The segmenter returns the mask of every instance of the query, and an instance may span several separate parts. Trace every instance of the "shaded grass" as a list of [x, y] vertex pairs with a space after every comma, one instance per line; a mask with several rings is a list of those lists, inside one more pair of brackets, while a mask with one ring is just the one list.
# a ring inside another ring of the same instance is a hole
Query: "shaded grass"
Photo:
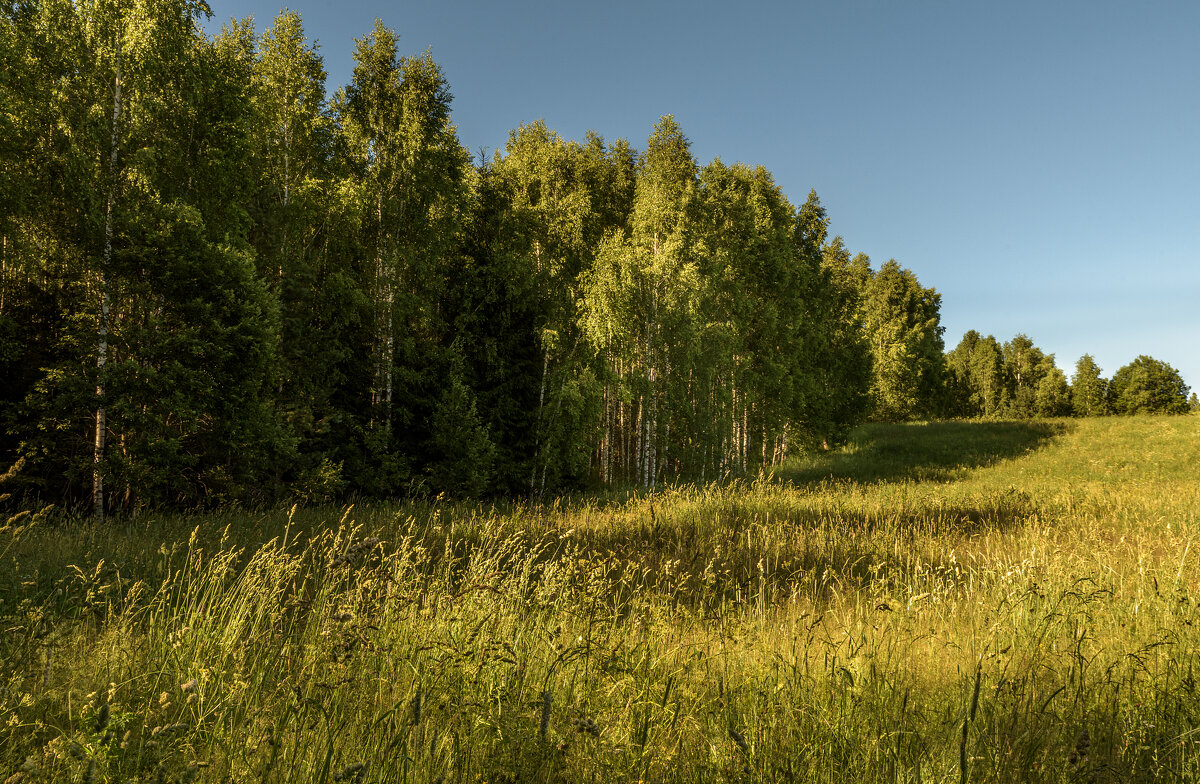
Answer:
[[1063, 421], [954, 421], [897, 425], [867, 425], [854, 432], [846, 447], [831, 454], [818, 455], [806, 460], [795, 460], [775, 473], [779, 478], [798, 483], [808, 483], [824, 480], [847, 480], [859, 483], [886, 481], [948, 481], [966, 476], [971, 470], [1022, 456], [1044, 446], [1050, 439], [1068, 432], [1074, 423]]
[[380, 504], [355, 509], [148, 519], [110, 529], [42, 523], [0, 541], [11, 570], [0, 568], [0, 774], [22, 780], [199, 781], [1196, 781], [1200, 777], [1197, 528], [1200, 420], [1182, 417], [1096, 420], [1032, 431], [1002, 423], [870, 428], [849, 451], [790, 466], [781, 480], [671, 490], [618, 502], [604, 498], [545, 505]]

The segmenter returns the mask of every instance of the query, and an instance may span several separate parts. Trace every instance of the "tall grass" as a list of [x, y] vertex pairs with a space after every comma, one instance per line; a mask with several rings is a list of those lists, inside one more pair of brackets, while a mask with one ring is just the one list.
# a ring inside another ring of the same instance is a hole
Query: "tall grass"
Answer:
[[10, 781], [454, 782], [653, 781], [1057, 782], [1200, 781], [1200, 580], [1198, 574], [1200, 419], [1183, 417], [1098, 420], [1051, 425], [950, 423], [864, 429], [846, 451], [793, 464], [773, 478], [621, 498], [594, 497], [543, 505], [476, 506], [440, 502], [142, 520], [103, 530], [84, 523], [17, 520], [0, 538], [0, 667], [0, 776]]

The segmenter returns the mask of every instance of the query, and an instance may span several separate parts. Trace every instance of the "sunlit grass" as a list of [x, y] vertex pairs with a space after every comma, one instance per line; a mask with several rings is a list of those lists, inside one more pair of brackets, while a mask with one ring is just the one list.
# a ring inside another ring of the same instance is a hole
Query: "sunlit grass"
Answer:
[[1200, 418], [1175, 417], [1049, 423], [948, 423], [863, 429], [847, 451], [789, 465], [771, 480], [668, 490], [647, 496], [483, 507], [440, 502], [138, 520], [109, 529], [25, 518], [0, 535], [0, 619], [0, 776], [14, 781], [856, 781], [1200, 781], [1200, 629], [1198, 549]]

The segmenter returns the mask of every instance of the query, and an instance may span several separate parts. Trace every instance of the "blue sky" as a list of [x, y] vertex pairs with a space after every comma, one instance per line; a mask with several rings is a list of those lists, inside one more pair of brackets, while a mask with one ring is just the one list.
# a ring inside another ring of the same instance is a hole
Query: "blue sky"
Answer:
[[[354, 42], [379, 18], [400, 34], [403, 54], [431, 51], [450, 82], [460, 140], [474, 152], [503, 147], [511, 128], [541, 118], [564, 137], [581, 139], [588, 129], [641, 146], [660, 115], [675, 114], [702, 164], [714, 158], [765, 165], [796, 205], [815, 187], [848, 248], [869, 254], [876, 266], [893, 257], [942, 294], [947, 349], [971, 328], [1004, 341], [1024, 331], [1070, 375], [1079, 356], [1090, 352], [1108, 375], [1141, 353], [1173, 364], [1195, 388], [1200, 380], [1200, 3], [911, 1], [739, 2], [607, 2], [464, 0], [370, 2], [297, 0], [291, 4], [325, 57], [330, 92], [350, 79]], [[233, 16], [253, 15], [260, 31], [271, 24], [279, 2], [212, 2], [212, 30]]]

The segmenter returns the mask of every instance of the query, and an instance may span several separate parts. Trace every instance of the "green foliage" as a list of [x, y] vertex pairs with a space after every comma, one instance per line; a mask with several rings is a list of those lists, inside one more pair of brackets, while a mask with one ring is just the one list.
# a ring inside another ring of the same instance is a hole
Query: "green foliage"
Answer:
[[278, 328], [277, 306], [258, 280], [245, 238], [249, 148], [246, 92], [250, 71], [246, 36], [240, 28], [211, 42], [198, 33], [194, 4], [165, 2], [132, 9], [119, 5], [81, 6], [54, 3], [26, 8], [39, 32], [29, 47], [28, 73], [57, 85], [58, 98], [37, 107], [48, 133], [23, 140], [40, 164], [31, 168], [31, 192], [45, 196], [31, 203], [14, 227], [12, 249], [18, 282], [12, 314], [36, 310], [18, 353], [36, 362], [9, 394], [21, 395], [13, 431], [29, 470], [47, 496], [79, 501], [90, 488], [97, 412], [105, 412], [106, 445], [94, 467], [125, 509], [165, 503], [196, 504], [252, 498], [265, 489], [260, 466], [291, 450], [267, 400]]
[[1163, 413], [1178, 414], [1187, 412], [1189, 387], [1184, 383], [1178, 371], [1166, 363], [1142, 354], [1131, 363], [1121, 368], [1115, 373], [1109, 386], [1109, 404], [1115, 414]]
[[[621, 224], [610, 224], [618, 215], [603, 215], [599, 205], [614, 203], [613, 184], [627, 175], [599, 137], [592, 135], [587, 146], [565, 141], [539, 121], [513, 131], [506, 147], [487, 172], [505, 206], [499, 218], [501, 225], [490, 253], [512, 260], [508, 284], [531, 320], [520, 325], [518, 340], [530, 342], [540, 359], [527, 381], [535, 403], [527, 452], [520, 468], [527, 474], [524, 491], [539, 494], [550, 488], [582, 484], [589, 468], [576, 459], [576, 451], [591, 440], [600, 415], [595, 399], [594, 372], [595, 358], [582, 334], [578, 303], [584, 272], [590, 268], [601, 237]], [[618, 209], [623, 224], [625, 210]]]
[[[865, 256], [851, 257], [840, 236], [825, 243], [827, 217], [813, 191], [798, 215], [793, 237], [797, 248], [797, 264], [805, 266], [804, 282], [809, 288], [805, 313], [810, 331], [802, 337], [799, 354], [801, 365], [797, 374], [798, 400], [804, 411], [798, 418], [798, 434], [823, 447], [842, 444], [851, 429], [869, 415], [871, 409], [872, 357], [860, 316], [864, 289], [870, 270]], [[814, 313], [824, 314], [826, 318], [814, 318]]]
[[937, 412], [937, 395], [943, 384], [944, 364], [942, 336], [944, 329], [940, 324], [940, 295], [932, 288], [923, 288], [913, 273], [903, 268], [894, 260], [890, 260], [877, 271], [871, 273], [864, 282], [859, 314], [872, 359], [872, 377], [871, 394], [874, 416], [881, 421], [900, 421]]
[[1035, 390], [1034, 409], [1037, 416], [1042, 417], [1058, 417], [1068, 415], [1072, 409], [1070, 390], [1065, 374], [1053, 364], [1053, 356], [1044, 359], [1041, 369], [1041, 375]]
[[258, 39], [250, 95], [256, 188], [249, 207], [254, 226], [250, 233], [260, 277], [278, 302], [280, 321], [274, 405], [296, 444], [295, 458], [275, 465], [274, 470], [306, 487], [330, 465], [344, 462], [356, 448], [350, 426], [358, 412], [348, 403], [366, 384], [356, 374], [356, 355], [361, 348], [361, 325], [370, 320], [366, 283], [355, 235], [362, 212], [362, 191], [347, 176], [334, 124], [326, 102], [324, 65], [315, 45], [307, 41], [299, 15], [284, 11]]
[[1054, 356], [1045, 354], [1026, 335], [1020, 334], [1001, 346], [992, 335], [984, 337], [972, 329], [966, 334], [955, 349], [946, 355], [947, 371], [945, 410], [950, 416], [1023, 419], [1066, 416], [1072, 412], [1076, 399], [1064, 373], [1056, 366]]
[[1071, 387], [1071, 401], [1074, 414], [1082, 417], [1108, 414], [1108, 381], [1101, 376], [1100, 369], [1091, 355], [1085, 354], [1077, 361]]
[[1042, 417], [1101, 406], [1023, 334], [1002, 346], [973, 332], [943, 356], [940, 295], [892, 260], [877, 270], [829, 232], [830, 218], [814, 193], [796, 210], [764, 167], [695, 161], [689, 140], [672, 116], [661, 117], [641, 151], [589, 132], [582, 141], [565, 140], [540, 121], [519, 127], [493, 159], [471, 162], [452, 125], [450, 84], [430, 53], [404, 55], [396, 32], [379, 22], [356, 43], [352, 83], [327, 97], [323, 60], [296, 13], [283, 11], [261, 35], [244, 19], [209, 38], [199, 25], [208, 7], [189, 0], [85, 4], [46, 0], [0, 6], [0, 400], [0, 465], [22, 462], [21, 491], [74, 505], [102, 498], [101, 511], [274, 501], [288, 495], [311, 499], [419, 494], [540, 497], [592, 485], [656, 488], [673, 481], [758, 474], [802, 453], [839, 446], [858, 422], [935, 416]]
[[1004, 382], [1004, 361], [1002, 348], [993, 336], [982, 337], [976, 331], [972, 330], [965, 334], [956, 348], [947, 355], [948, 411], [952, 416], [971, 417], [997, 417], [1006, 409], [1010, 394]]
[[490, 488], [495, 454], [495, 449], [486, 426], [479, 420], [474, 395], [462, 380], [460, 371], [452, 367], [448, 383], [439, 399], [432, 418], [430, 452], [432, 458], [430, 469], [430, 484], [433, 490], [461, 496], [478, 497]]

